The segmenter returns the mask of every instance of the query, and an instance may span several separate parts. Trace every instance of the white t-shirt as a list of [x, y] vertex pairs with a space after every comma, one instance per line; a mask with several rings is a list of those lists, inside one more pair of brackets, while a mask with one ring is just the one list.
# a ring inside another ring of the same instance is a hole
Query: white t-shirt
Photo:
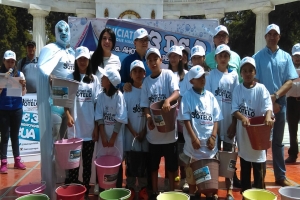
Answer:
[[[171, 96], [171, 95], [174, 91], [179, 90], [179, 85], [177, 80], [178, 80], [174, 75], [172, 71], [167, 69], [162, 69], [161, 73], [158, 77], [154, 78], [151, 78], [151, 75], [146, 77], [144, 80], [142, 87], [141, 98], [141, 103], [140, 105], [142, 108], [147, 107], [145, 108], [150, 108], [150, 104], [166, 99]], [[166, 133], [159, 133], [156, 127], [152, 130], [149, 130], [147, 125], [147, 134], [146, 136], [149, 143], [154, 144], [166, 144], [175, 142], [177, 139], [177, 133], [176, 129], [173, 131]]]
[[179, 120], [189, 120], [196, 136], [200, 141], [200, 149], [196, 150], [193, 148], [191, 139], [189, 135], [185, 126], [183, 128], [183, 134], [185, 139], [184, 152], [187, 156], [191, 157], [196, 160], [208, 158], [213, 158], [218, 151], [217, 144], [217, 139], [213, 150], [208, 149], [206, 144], [208, 139], [211, 135], [213, 130], [214, 123], [223, 119], [218, 103], [216, 99], [212, 93], [206, 90], [205, 89], [204, 94], [200, 94], [196, 93], [193, 89], [189, 89], [182, 98], [180, 106], [180, 110], [178, 116]]
[[[115, 142], [115, 145], [117, 149], [116, 154], [120, 154], [123, 155], [123, 140], [124, 128], [124, 124], [127, 124], [128, 120], [127, 119], [127, 110], [125, 101], [122, 93], [119, 91], [116, 93], [111, 97], [107, 96], [103, 91], [98, 95], [96, 106], [95, 115], [95, 121], [102, 119], [104, 120], [104, 128], [106, 136], [108, 140], [110, 139], [113, 133], [114, 126], [116, 121], [121, 123], [123, 124], [118, 134], [117, 138]], [[107, 150], [102, 145], [102, 141], [100, 135], [99, 138], [97, 146], [97, 156], [101, 156], [106, 154]]]
[[67, 50], [61, 50], [60, 54], [61, 56], [57, 64], [51, 73], [51, 75], [58, 77], [62, 77], [64, 78], [68, 76], [70, 74], [74, 72], [74, 66], [75, 58], [73, 54], [72, 54]]
[[[133, 129], [138, 133], [140, 133], [144, 128], [146, 124], [146, 120], [145, 115], [142, 108], [140, 107], [141, 89], [133, 87], [131, 92], [124, 92], [124, 97], [126, 104], [128, 116], [128, 119]], [[140, 151], [141, 149], [145, 152], [148, 152], [148, 142], [145, 138], [142, 143], [138, 142], [138, 140], [135, 140], [132, 134], [127, 127], [125, 127], [124, 148], [125, 151], [129, 151], [132, 149], [136, 151]]]
[[[81, 74], [81, 79], [77, 92], [73, 109], [70, 109], [70, 113], [74, 120], [75, 124], [75, 133], [77, 138], [81, 138], [85, 141], [93, 140], [92, 139], [92, 135], [94, 128], [94, 115], [95, 117], [94, 107], [97, 100], [97, 97], [100, 91], [100, 87], [99, 82], [96, 76], [94, 75], [93, 74], [94, 82], [88, 83], [84, 83], [83, 80], [85, 74]], [[72, 127], [68, 129], [68, 138], [73, 138], [74, 136], [74, 128]], [[73, 74], [71, 74], [66, 77], [73, 80], [74, 78]]]
[[188, 81], [187, 73], [189, 72], [186, 70], [184, 70], [184, 75], [185, 73], [183, 80], [180, 81], [180, 76], [179, 78], [178, 72], [173, 72], [176, 76], [179, 83], [180, 94], [181, 96], [188, 90], [192, 88], [192, 84]]
[[[233, 92], [232, 107], [232, 114], [237, 111], [238, 111], [243, 115], [250, 118], [257, 116], [261, 116], [265, 115], [266, 111], [272, 110], [272, 102], [268, 91], [263, 84], [258, 83], [252, 88], [247, 88], [242, 84], [236, 87]], [[236, 137], [239, 148], [238, 149], [238, 153], [240, 157], [249, 162], [266, 162], [266, 154], [265, 150], [256, 150], [252, 149], [251, 145], [246, 129], [242, 125], [242, 123], [239, 119], [237, 123], [237, 128]]]
[[[118, 71], [120, 71], [121, 65], [121, 63], [119, 57], [117, 55], [111, 54], [111, 56], [109, 57], [103, 57], [103, 65], [98, 66], [105, 69], [106, 69], [111, 67], [117, 70]], [[103, 75], [101, 74], [99, 70], [96, 73], [96, 75], [98, 78], [101, 83], [101, 79]]]
[[219, 121], [218, 124], [218, 130], [220, 134], [220, 139], [228, 143], [234, 143], [234, 138], [232, 139], [228, 138], [227, 135], [227, 130], [230, 125], [232, 122], [231, 108], [232, 98], [232, 94], [234, 89], [238, 84], [239, 86], [239, 80], [237, 72], [233, 70], [229, 73], [224, 73], [220, 71], [217, 68], [212, 70], [208, 76], [206, 76], [206, 81], [205, 88], [209, 91], [214, 95], [218, 102], [223, 116], [223, 120]]

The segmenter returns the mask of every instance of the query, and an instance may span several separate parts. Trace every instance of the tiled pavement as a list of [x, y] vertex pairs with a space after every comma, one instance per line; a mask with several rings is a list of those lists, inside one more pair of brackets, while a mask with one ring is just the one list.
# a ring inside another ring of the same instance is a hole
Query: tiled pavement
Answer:
[[[39, 182], [41, 179], [40, 166], [40, 162], [37, 161], [33, 162], [26, 162], [27, 170], [18, 170], [12, 169], [14, 163], [10, 162], [9, 167], [8, 174], [0, 174], [0, 200], [9, 200], [16, 199], [17, 195], [13, 190], [18, 186], [23, 185], [34, 182]], [[278, 199], [280, 200], [280, 196], [278, 192], [280, 187], [275, 185], [274, 181], [272, 162], [272, 158], [271, 149], [268, 149], [267, 160], [267, 172], [265, 181], [266, 183], [267, 189], [273, 192], [278, 195]], [[300, 169], [300, 157], [295, 164], [289, 164], [285, 166], [287, 170], [286, 175], [289, 180], [296, 185], [300, 185], [300, 175], [299, 177]], [[219, 178], [219, 188], [218, 195], [220, 200], [225, 199], [226, 195], [225, 184], [224, 178]], [[162, 159], [159, 172], [159, 187], [163, 192], [164, 186], [164, 179], [160, 177], [164, 177], [164, 160]], [[239, 192], [239, 189], [234, 189], [234, 196], [236, 200], [243, 199]], [[289, 139], [286, 125], [286, 129], [284, 139], [284, 144], [289, 144]], [[91, 194], [89, 199], [94, 200], [99, 199]], [[285, 159], [287, 156], [287, 152], [288, 146], [285, 149]], [[125, 176], [124, 174], [123, 186], [125, 186]], [[239, 169], [239, 159], [237, 165], [238, 171]], [[299, 137], [298, 141], [300, 141], [300, 136], [298, 133]], [[239, 176], [239, 171], [237, 172]], [[91, 193], [93, 189], [92, 187]]]

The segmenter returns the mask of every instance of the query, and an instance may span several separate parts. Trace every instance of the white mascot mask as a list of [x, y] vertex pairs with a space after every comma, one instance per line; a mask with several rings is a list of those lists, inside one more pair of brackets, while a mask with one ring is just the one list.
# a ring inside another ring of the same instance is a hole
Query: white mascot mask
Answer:
[[56, 42], [57, 44], [66, 48], [70, 43], [70, 30], [69, 25], [64, 21], [62, 20], [58, 22], [55, 27], [55, 32]]

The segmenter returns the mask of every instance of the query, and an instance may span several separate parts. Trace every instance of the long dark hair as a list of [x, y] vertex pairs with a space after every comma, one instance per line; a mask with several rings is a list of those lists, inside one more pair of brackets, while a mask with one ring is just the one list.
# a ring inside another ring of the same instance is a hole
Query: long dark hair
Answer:
[[189, 60], [188, 57], [189, 55], [187, 51], [185, 50], [183, 50], [182, 53], [184, 53], [187, 57], [187, 63], [183, 64], [183, 68], [186, 70], [188, 70], [188, 64]]
[[[184, 72], [182, 60], [180, 60], [178, 64], [178, 75], [180, 79], [181, 82], [184, 78], [185, 74]], [[172, 67], [169, 61], [168, 69], [172, 70]]]
[[110, 81], [110, 87], [108, 91], [107, 92], [105, 88], [103, 88], [103, 91], [105, 92], [107, 96], [111, 97], [120, 90], [117, 89], [119, 88], [116, 88]]
[[105, 28], [100, 34], [98, 41], [98, 45], [96, 50], [94, 52], [91, 58], [92, 72], [94, 74], [96, 74], [99, 65], [103, 65], [103, 58], [104, 54], [103, 49], [101, 43], [104, 33], [107, 32], [110, 36], [112, 40], [112, 47], [111, 51], [115, 46], [116, 41], [116, 37], [115, 34], [113, 30], [109, 28]]
[[[86, 70], [86, 74], [84, 78], [83, 77], [83, 82], [85, 83], [89, 83], [94, 82], [94, 77], [92, 75], [92, 68], [90, 60], [89, 59], [89, 63], [88, 66]], [[79, 82], [81, 81], [81, 78], [78, 65], [77, 62], [77, 60], [75, 60], [75, 69], [73, 73], [74, 79], [75, 80]]]
[[[13, 77], [18, 77], [18, 74], [17, 63], [15, 60], [15, 66], [11, 69], [13, 69]], [[8, 72], [8, 71], [5, 66], [3, 62], [0, 69], [0, 73], [4, 73]], [[4, 58], [3, 61], [5, 60]]]

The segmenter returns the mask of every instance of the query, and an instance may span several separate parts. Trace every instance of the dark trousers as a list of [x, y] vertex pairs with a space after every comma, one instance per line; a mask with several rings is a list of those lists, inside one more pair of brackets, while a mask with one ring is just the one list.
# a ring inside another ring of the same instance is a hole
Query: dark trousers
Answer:
[[[92, 160], [93, 153], [94, 149], [94, 141], [83, 141], [82, 148], [82, 159], [83, 169], [82, 173], [83, 185], [86, 187], [87, 191], [86, 193], [88, 194], [90, 187], [89, 183], [90, 183], [91, 172]], [[78, 183], [79, 169], [79, 168], [80, 167], [68, 170], [68, 176], [65, 182], [66, 184], [73, 183]]]
[[287, 111], [286, 115], [288, 124], [290, 141], [290, 147], [288, 151], [289, 156], [293, 158], [297, 158], [298, 156], [299, 149], [298, 148], [298, 142], [297, 135], [298, 127], [298, 123], [300, 119], [300, 97], [288, 97], [287, 100]]
[[22, 108], [15, 110], [0, 110], [0, 123], [1, 141], [0, 146], [1, 160], [3, 159], [7, 159], [7, 152], [9, 136], [11, 139], [12, 148], [13, 152], [13, 156], [16, 157], [20, 156], [19, 145], [19, 131], [21, 124], [23, 112]]
[[242, 188], [241, 189], [241, 193], [246, 190], [252, 188], [251, 181], [251, 168], [253, 168], [254, 182], [254, 184], [253, 184], [255, 188], [265, 189], [265, 181], [264, 183], [266, 172], [266, 162], [259, 163], [253, 162], [249, 162], [240, 157], [241, 172], [241, 184]]

